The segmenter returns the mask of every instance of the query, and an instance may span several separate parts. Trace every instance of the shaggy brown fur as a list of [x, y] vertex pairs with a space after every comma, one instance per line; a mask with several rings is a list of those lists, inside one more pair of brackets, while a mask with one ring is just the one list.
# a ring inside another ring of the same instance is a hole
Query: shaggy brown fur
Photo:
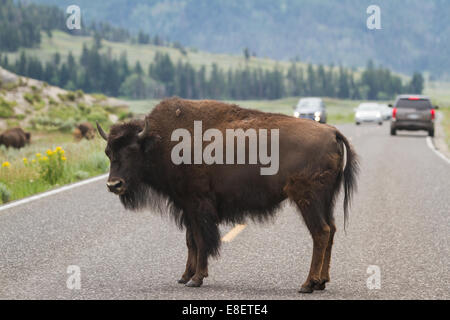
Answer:
[[30, 143], [31, 139], [31, 135], [29, 132], [25, 132], [24, 130], [19, 127], [15, 128], [14, 128], [7, 130], [0, 135], [0, 145], [4, 145], [8, 148], [9, 147], [11, 147], [19, 149]]
[[[310, 272], [300, 292], [310, 292], [324, 289], [329, 277], [329, 265], [335, 228], [333, 214], [335, 200], [343, 181], [345, 194], [344, 205], [346, 218], [348, 204], [355, 185], [355, 179], [358, 168], [356, 155], [346, 138], [334, 127], [278, 114], [265, 113], [211, 100], [195, 101], [172, 98], [163, 101], [147, 116], [145, 122], [137, 120], [112, 126], [109, 136], [98, 126], [100, 133], [107, 141], [106, 153], [111, 161], [111, 166], [108, 187], [119, 195], [122, 202], [126, 208], [137, 209], [152, 205], [169, 204], [170, 212], [179, 225], [186, 228], [186, 242], [188, 249], [186, 268], [179, 282], [192, 286], [200, 286], [208, 273], [208, 256], [218, 256], [220, 243], [218, 224], [242, 222], [247, 218], [259, 221], [269, 220], [283, 201], [288, 198], [297, 206], [312, 236], [314, 245]], [[269, 176], [260, 175], [260, 165], [217, 164], [207, 165], [172, 164], [170, 151], [178, 142], [171, 141], [171, 133], [178, 128], [185, 128], [193, 134], [194, 120], [202, 120], [204, 131], [210, 128], [217, 128], [225, 135], [225, 129], [279, 129], [279, 149], [280, 161], [278, 174]], [[347, 160], [344, 169], [344, 145], [347, 152]]]

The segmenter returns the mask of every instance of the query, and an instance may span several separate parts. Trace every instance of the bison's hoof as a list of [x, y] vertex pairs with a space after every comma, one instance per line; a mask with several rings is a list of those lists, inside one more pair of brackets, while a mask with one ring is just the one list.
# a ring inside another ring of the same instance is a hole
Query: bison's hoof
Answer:
[[326, 281], [323, 280], [321, 281], [318, 283], [317, 283], [313, 286], [313, 290], [320, 290], [320, 291], [325, 289], [326, 287]]
[[196, 281], [192, 279], [185, 285], [188, 287], [200, 287], [202, 285], [203, 281], [201, 280]]
[[190, 280], [186, 280], [182, 278], [177, 281], [179, 284], [185, 284]]
[[302, 286], [300, 290], [297, 292], [302, 293], [313, 293], [313, 288], [308, 286]]

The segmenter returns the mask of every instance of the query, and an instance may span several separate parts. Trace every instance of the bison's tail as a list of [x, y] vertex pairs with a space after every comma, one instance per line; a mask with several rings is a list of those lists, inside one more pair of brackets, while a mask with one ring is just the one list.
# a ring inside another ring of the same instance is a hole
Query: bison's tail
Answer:
[[344, 135], [337, 130], [336, 135], [337, 140], [344, 144], [346, 149], [346, 163], [343, 171], [344, 197], [344, 229], [347, 224], [348, 216], [348, 209], [351, 202], [352, 196], [355, 191], [357, 187], [356, 180], [359, 170], [359, 164], [358, 157], [352, 146]]

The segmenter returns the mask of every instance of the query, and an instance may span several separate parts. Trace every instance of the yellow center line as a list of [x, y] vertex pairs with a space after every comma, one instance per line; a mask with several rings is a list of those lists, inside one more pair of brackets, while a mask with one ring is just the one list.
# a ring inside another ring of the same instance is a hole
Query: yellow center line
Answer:
[[230, 242], [241, 232], [245, 229], [247, 225], [243, 224], [237, 224], [236, 226], [229, 231], [226, 235], [222, 237], [222, 242]]

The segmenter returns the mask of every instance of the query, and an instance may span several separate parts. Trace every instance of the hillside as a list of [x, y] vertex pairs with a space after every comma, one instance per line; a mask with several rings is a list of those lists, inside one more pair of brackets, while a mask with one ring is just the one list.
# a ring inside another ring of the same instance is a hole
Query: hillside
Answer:
[[418, 73], [410, 80], [404, 76], [399, 76], [387, 69], [369, 63], [366, 69], [360, 70], [338, 67], [315, 66], [298, 62], [279, 61], [241, 55], [214, 54], [191, 49], [127, 42], [113, 42], [90, 37], [74, 36], [54, 29], [51, 36], [43, 32], [39, 47], [22, 49], [17, 52], [0, 54], [0, 65], [19, 74], [43, 80], [63, 88], [73, 90], [82, 89], [86, 92], [101, 92], [110, 96], [120, 96], [135, 99], [159, 98], [173, 95], [194, 99], [202, 98], [247, 100], [252, 99], [277, 99], [290, 96], [323, 96], [339, 98], [383, 100], [403, 92], [422, 92], [424, 78]]
[[77, 123], [83, 121], [89, 121], [93, 123], [97, 121], [107, 125], [129, 115], [128, 107], [124, 101], [100, 95], [89, 95], [79, 91], [74, 92], [62, 89], [34, 79], [18, 76], [0, 67], [0, 131], [17, 126], [39, 131], [56, 131], [71, 132]]
[[364, 66], [367, 60], [371, 59], [399, 72], [410, 74], [415, 71], [429, 71], [435, 76], [450, 77], [450, 60], [448, 56], [450, 52], [450, 25], [447, 21], [450, 11], [450, 3], [446, 0], [408, 0], [402, 1], [380, 0], [376, 2], [381, 8], [382, 30], [371, 31], [366, 28], [366, 8], [374, 2], [367, 0], [344, 0], [340, 1], [328, 0], [317, 1], [305, 0], [286, 0], [280, 1], [258, 0], [240, 1], [236, 0], [218, 1], [186, 0], [112, 0], [107, 2], [86, 0], [34, 0], [35, 3], [55, 4], [64, 9], [69, 4], [77, 4], [82, 8], [83, 18], [89, 21], [107, 21], [114, 25], [127, 28], [135, 31], [142, 30], [153, 35], [157, 34], [173, 41], [178, 41], [182, 44], [211, 52], [240, 54], [245, 46], [259, 56], [286, 60], [298, 56], [301, 60], [316, 63], [342, 63], [347, 66]]

